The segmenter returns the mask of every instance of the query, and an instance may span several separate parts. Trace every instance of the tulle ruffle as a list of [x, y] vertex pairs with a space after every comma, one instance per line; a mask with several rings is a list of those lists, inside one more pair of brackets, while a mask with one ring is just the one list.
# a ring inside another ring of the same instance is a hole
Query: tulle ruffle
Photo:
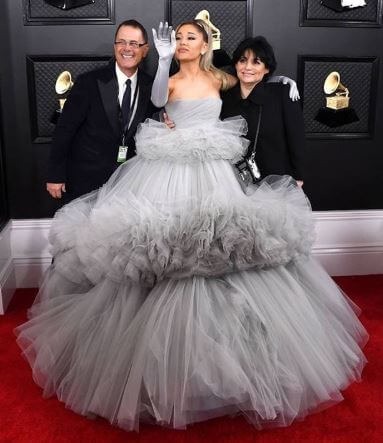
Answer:
[[218, 120], [213, 123], [209, 122], [205, 123], [201, 122], [198, 126], [180, 127], [174, 129], [170, 129], [163, 123], [148, 119], [140, 125], [135, 137], [137, 154], [142, 156], [147, 159], [152, 160], [164, 159], [170, 161], [183, 163], [188, 162], [197, 162], [221, 159], [236, 163], [242, 159], [247, 150], [249, 143], [247, 139], [240, 137], [246, 135], [247, 131], [247, 125], [245, 120], [241, 117], [234, 117], [223, 121]]
[[[138, 429], [140, 422], [149, 422], [178, 428], [217, 416], [242, 413], [255, 427], [286, 426], [293, 421], [342, 399], [341, 389], [359, 378], [366, 360], [360, 349], [368, 336], [353, 311], [352, 306], [322, 269], [309, 258], [286, 265], [262, 270], [233, 273], [217, 279], [198, 277], [164, 280], [150, 291], [133, 283], [116, 283], [107, 278], [91, 289], [75, 294], [66, 291], [53, 297], [49, 282], [58, 275], [51, 268], [42, 287], [40, 302], [35, 304], [32, 319], [18, 328], [18, 342], [32, 367], [35, 381], [43, 388], [45, 397], [56, 394], [68, 407], [80, 414], [102, 416], [114, 424], [127, 430]], [[69, 291], [73, 284], [62, 279], [61, 287]]]
[[218, 192], [199, 200], [195, 198], [173, 203], [168, 207], [137, 197], [127, 190], [124, 197], [113, 195], [103, 204], [99, 204], [91, 210], [92, 203], [85, 199], [63, 208], [53, 222], [50, 237], [56, 270], [68, 278], [78, 282], [87, 279], [95, 285], [107, 276], [115, 281], [128, 280], [150, 286], [165, 278], [185, 278], [193, 275], [208, 276], [217, 276], [236, 271], [284, 264], [310, 253], [314, 238], [312, 216], [307, 199], [291, 178], [286, 176], [278, 179], [271, 177], [255, 188], [250, 196], [237, 196], [235, 202]]

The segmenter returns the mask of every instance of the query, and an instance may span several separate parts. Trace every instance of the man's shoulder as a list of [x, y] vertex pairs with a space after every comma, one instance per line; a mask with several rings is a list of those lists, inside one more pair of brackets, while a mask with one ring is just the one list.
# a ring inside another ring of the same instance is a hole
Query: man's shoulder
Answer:
[[152, 79], [154, 78], [145, 71], [141, 68], [138, 68], [138, 74], [140, 82], [142, 82], [146, 84], [152, 84], [154, 79]]
[[114, 72], [113, 70], [114, 68], [111, 63], [108, 63], [107, 65], [100, 67], [94, 69], [83, 73], [78, 76], [78, 79], [87, 81], [96, 80], [111, 76]]

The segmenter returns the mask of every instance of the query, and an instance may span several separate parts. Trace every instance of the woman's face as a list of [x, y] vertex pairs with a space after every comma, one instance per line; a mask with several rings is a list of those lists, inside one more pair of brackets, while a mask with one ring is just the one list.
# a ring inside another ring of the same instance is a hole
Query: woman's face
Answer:
[[186, 24], [181, 26], [178, 30], [176, 34], [176, 58], [180, 61], [184, 61], [193, 60], [199, 58], [202, 54], [206, 52], [208, 48], [208, 44], [204, 41], [202, 32], [199, 30], [197, 25]]
[[269, 69], [265, 65], [251, 50], [246, 50], [239, 60], [235, 65], [237, 76], [241, 84], [251, 87], [254, 86], [263, 80], [264, 76], [269, 73]]

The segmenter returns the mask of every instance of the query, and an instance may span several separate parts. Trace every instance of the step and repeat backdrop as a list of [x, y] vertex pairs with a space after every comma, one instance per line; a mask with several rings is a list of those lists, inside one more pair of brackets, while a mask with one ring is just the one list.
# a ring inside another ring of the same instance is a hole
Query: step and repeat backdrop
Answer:
[[[155, 2], [147, 0], [6, 0], [1, 7], [8, 18], [8, 27], [1, 31], [1, 37], [9, 42], [2, 78], [3, 99], [2, 108], [8, 110], [2, 142], [7, 172], [7, 187], [0, 180], [3, 195], [7, 189], [10, 216], [14, 218], [51, 217], [58, 206], [45, 191], [45, 169], [55, 126], [76, 78], [84, 72], [104, 66], [112, 58], [114, 33], [118, 23], [129, 18], [136, 18], [149, 30], [163, 19], [174, 25], [197, 16], [209, 22], [214, 38], [214, 61], [221, 67], [228, 70], [233, 49], [244, 37], [258, 34], [258, 28], [274, 44], [280, 68], [277, 73], [291, 76], [298, 81], [305, 124], [308, 158], [306, 192], [315, 210], [374, 209], [383, 207], [381, 168], [383, 164], [383, 132], [376, 123], [382, 108], [381, 56], [383, 50], [382, 11], [383, 0], [303, 0], [292, 2], [257, 0], [208, 1], [196, 0], [166, 0]], [[153, 48], [148, 69], [152, 74], [155, 70], [156, 58]], [[1, 212], [5, 213], [5, 196], [0, 194]], [[15, 124], [13, 133], [9, 126], [11, 118]]]

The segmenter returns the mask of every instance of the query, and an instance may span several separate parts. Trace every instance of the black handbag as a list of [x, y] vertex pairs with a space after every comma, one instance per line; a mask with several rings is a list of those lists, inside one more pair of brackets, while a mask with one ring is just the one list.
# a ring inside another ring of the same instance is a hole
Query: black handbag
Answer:
[[259, 105], [259, 112], [256, 133], [253, 145], [251, 150], [247, 152], [247, 156], [239, 162], [235, 164], [235, 168], [237, 175], [238, 180], [244, 192], [248, 186], [257, 182], [261, 179], [261, 174], [255, 160], [256, 148], [259, 132], [261, 120], [262, 110], [262, 105]]

